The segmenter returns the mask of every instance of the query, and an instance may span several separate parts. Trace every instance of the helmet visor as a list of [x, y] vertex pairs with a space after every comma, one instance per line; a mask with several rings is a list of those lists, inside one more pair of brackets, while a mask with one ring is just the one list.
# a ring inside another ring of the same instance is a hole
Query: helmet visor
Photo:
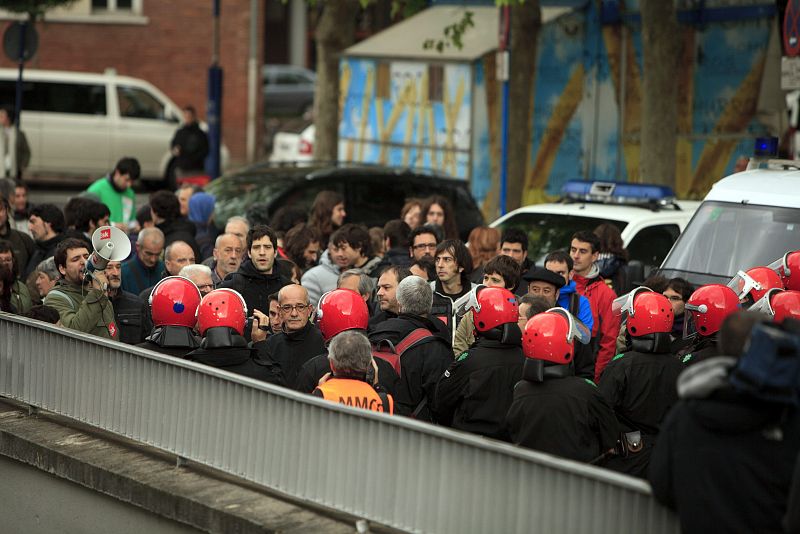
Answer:
[[766, 266], [768, 268], [776, 272], [779, 276], [786, 277], [790, 276], [790, 269], [787, 262], [790, 251], [785, 254], [780, 258], [777, 259]]
[[774, 317], [775, 311], [770, 303], [774, 295], [784, 290], [777, 288], [772, 288], [766, 292], [764, 296], [751, 306], [748, 310], [763, 314], [769, 317]]
[[697, 333], [696, 314], [704, 314], [709, 310], [705, 304], [695, 305], [687, 303], [685, 305], [685, 309], [683, 327], [683, 339], [689, 339], [694, 337]]
[[761, 290], [762, 288], [761, 284], [759, 283], [745, 272], [740, 270], [729, 282], [727, 286], [735, 292], [740, 301], [748, 296], [752, 290]]
[[636, 296], [641, 293], [652, 292], [652, 289], [642, 286], [634, 289], [628, 293], [616, 298], [612, 303], [612, 311], [615, 316], [620, 316], [624, 318], [634, 315], [634, 301]]
[[561, 315], [566, 318], [569, 324], [569, 328], [567, 336], [567, 341], [571, 343], [577, 341], [583, 344], [589, 344], [591, 337], [591, 333], [587, 327], [578, 319], [573, 316], [573, 315], [563, 308], [555, 307], [547, 310], [547, 313], [555, 313]]

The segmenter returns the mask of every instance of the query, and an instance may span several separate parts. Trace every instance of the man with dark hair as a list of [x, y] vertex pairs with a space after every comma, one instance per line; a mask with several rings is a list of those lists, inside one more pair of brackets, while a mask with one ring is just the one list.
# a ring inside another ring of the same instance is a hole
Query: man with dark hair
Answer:
[[468, 250], [462, 241], [450, 239], [442, 242], [436, 247], [435, 256], [435, 264], [437, 279], [429, 283], [434, 293], [431, 314], [446, 324], [450, 330], [451, 346], [454, 342], [455, 331], [462, 317], [457, 312], [459, 308], [469, 297], [469, 292], [476, 284], [471, 283], [469, 278], [472, 271], [472, 259]]
[[370, 317], [368, 325], [368, 331], [370, 332], [383, 322], [391, 318], [397, 317], [399, 313], [399, 304], [396, 298], [396, 290], [399, 283], [406, 277], [411, 276], [411, 272], [407, 268], [395, 265], [391, 265], [382, 271], [377, 284], [377, 298], [379, 310]]
[[436, 234], [430, 227], [424, 226], [420, 226], [411, 231], [408, 238], [409, 244], [409, 257], [416, 261], [426, 256], [433, 259], [439, 240]]
[[54, 255], [56, 247], [64, 238], [63, 232], [65, 228], [65, 223], [63, 214], [59, 208], [52, 204], [41, 204], [31, 209], [29, 220], [29, 228], [36, 245], [34, 253], [30, 255], [24, 276], [33, 271], [42, 260]]
[[26, 269], [30, 257], [35, 251], [36, 247], [32, 238], [26, 233], [12, 228], [11, 223], [11, 206], [7, 200], [0, 194], [0, 239], [8, 241], [10, 246], [14, 253], [14, 257], [17, 263], [18, 273], [22, 272]]
[[166, 247], [176, 241], [182, 241], [191, 246], [198, 261], [202, 258], [199, 247], [195, 239], [196, 229], [194, 224], [180, 214], [180, 201], [171, 191], [161, 190], [153, 193], [150, 197], [151, 216], [154, 223], [164, 234]]
[[382, 262], [378, 267], [380, 273], [386, 267], [390, 265], [395, 265], [405, 267], [409, 267], [411, 263], [411, 258], [408, 253], [410, 228], [402, 219], [394, 219], [387, 222], [383, 227], [385, 255]]
[[594, 323], [592, 331], [593, 342], [598, 345], [595, 372], [595, 381], [598, 381], [606, 365], [616, 353], [616, 341], [620, 328], [620, 318], [612, 313], [612, 304], [617, 295], [606, 283], [599, 273], [599, 269], [595, 263], [599, 255], [600, 240], [592, 231], [579, 231], [573, 235], [570, 246], [570, 255], [573, 261], [573, 279], [576, 284], [576, 291], [588, 299], [593, 313]]
[[187, 105], [182, 109], [183, 113], [184, 125], [177, 130], [171, 142], [171, 148], [174, 156], [177, 176], [180, 177], [204, 174], [204, 162], [209, 150], [208, 135], [200, 128], [194, 106]]
[[559, 275], [565, 280], [565, 284], [559, 290], [557, 305], [567, 310], [574, 316], [581, 320], [589, 330], [593, 330], [594, 322], [591, 306], [587, 298], [576, 293], [576, 283], [571, 279], [573, 266], [573, 261], [570, 255], [566, 252], [562, 250], [556, 250], [547, 255], [544, 262], [545, 268]]
[[31, 307], [28, 311], [22, 314], [22, 316], [56, 325], [60, 324], [60, 317], [58, 311], [52, 307], [44, 305], [37, 305]]
[[9, 105], [5, 105], [0, 108], [0, 178], [6, 177], [18, 180], [22, 180], [22, 173], [29, 166], [31, 155], [31, 150], [24, 132], [15, 126], [15, 109]]
[[[528, 239], [527, 235], [523, 230], [516, 228], [507, 228], [502, 232], [500, 243], [500, 254], [513, 258], [520, 266], [521, 272], [524, 273], [530, 269], [534, 264], [528, 257]], [[527, 284], [523, 283], [519, 283], [512, 291], [519, 296], [526, 294], [527, 290]]]
[[72, 237], [83, 240], [87, 242], [87, 246], [91, 251], [91, 238], [94, 232], [98, 227], [108, 225], [110, 213], [107, 206], [91, 198], [83, 197], [73, 197], [67, 203], [64, 209], [65, 221], [67, 229], [64, 233], [66, 237]]
[[30, 292], [26, 284], [19, 279], [19, 271], [13, 249], [8, 241], [0, 239], [0, 266], [5, 266], [11, 273], [14, 281], [11, 290], [11, 303], [17, 311], [17, 313], [23, 313], [32, 307], [32, 301]]
[[284, 240], [284, 250], [288, 258], [294, 262], [304, 272], [317, 265], [320, 251], [320, 237], [317, 231], [303, 222], [294, 226], [286, 232]]
[[369, 232], [365, 226], [352, 223], [348, 223], [336, 230], [331, 236], [329, 241], [334, 247], [334, 259], [344, 271], [345, 264], [336, 260], [336, 256], [342, 256], [347, 259], [346, 268], [356, 268], [368, 275], [372, 275], [374, 270], [380, 262], [381, 258], [374, 256]]
[[277, 251], [277, 238], [275, 232], [267, 225], [256, 225], [250, 229], [247, 235], [247, 246], [248, 258], [240, 265], [239, 270], [228, 275], [219, 287], [233, 289], [239, 292], [245, 300], [248, 310], [252, 311], [257, 309], [262, 312], [269, 309], [268, 298], [270, 294], [278, 292], [282, 287], [292, 283], [288, 275], [281, 272], [279, 265], [276, 261]]
[[412, 261], [412, 263], [409, 267], [410, 273], [421, 278], [427, 281], [436, 280], [436, 271], [434, 261], [432, 256], [425, 255], [418, 259]]
[[53, 289], [46, 296], [43, 303], [56, 309], [59, 313], [62, 325], [68, 328], [110, 339], [118, 340], [119, 334], [114, 315], [114, 309], [107, 296], [108, 281], [104, 271], [96, 271], [89, 277], [85, 277], [85, 266], [90, 254], [84, 243], [78, 239], [68, 238], [58, 244], [54, 256], [55, 263], [62, 277]]
[[111, 173], [97, 180], [88, 187], [86, 191], [98, 197], [100, 201], [110, 209], [110, 222], [114, 225], [126, 232], [130, 229], [135, 229], [136, 223], [135, 194], [131, 186], [139, 178], [141, 170], [139, 163], [135, 158], [125, 157], [118, 161]]

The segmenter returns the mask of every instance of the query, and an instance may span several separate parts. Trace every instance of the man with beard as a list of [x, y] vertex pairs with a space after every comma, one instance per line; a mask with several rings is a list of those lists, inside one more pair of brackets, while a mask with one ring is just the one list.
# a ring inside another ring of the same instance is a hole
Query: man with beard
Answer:
[[95, 271], [91, 277], [85, 278], [85, 266], [90, 254], [84, 243], [76, 239], [68, 238], [57, 245], [54, 256], [55, 263], [62, 277], [53, 289], [45, 297], [44, 304], [58, 310], [62, 325], [68, 328], [110, 339], [118, 340], [119, 334], [112, 305], [107, 296], [108, 281], [104, 271]]
[[291, 283], [288, 277], [284, 276], [276, 262], [277, 248], [277, 237], [275, 233], [268, 225], [256, 225], [248, 231], [247, 240], [248, 259], [243, 262], [238, 271], [228, 275], [219, 287], [232, 289], [241, 294], [244, 299], [249, 310], [261, 310], [268, 309], [268, 296], [278, 291], [284, 286]]
[[377, 287], [377, 298], [379, 309], [369, 320], [368, 331], [371, 332], [380, 324], [388, 319], [397, 317], [399, 313], [399, 304], [396, 297], [396, 292], [398, 284], [406, 277], [411, 276], [411, 272], [407, 268], [393, 265], [385, 269], [378, 280]]
[[121, 261], [109, 261], [104, 272], [108, 281], [107, 295], [113, 306], [115, 319], [119, 329], [119, 341], [128, 344], [137, 344], [142, 342], [151, 329], [147, 316], [144, 301], [137, 296], [121, 289]]
[[[17, 263], [18, 272], [22, 272], [28, 264], [29, 257], [34, 253], [35, 247], [34, 241], [28, 234], [13, 228], [12, 223], [11, 206], [7, 199], [0, 195], [0, 239], [5, 240], [9, 242], [13, 251], [15, 259]], [[24, 227], [27, 229], [27, 220]]]
[[56, 206], [52, 204], [41, 204], [31, 209], [29, 220], [29, 229], [36, 244], [34, 252], [30, 255], [24, 277], [31, 273], [41, 261], [53, 255], [58, 244], [64, 239], [63, 232], [65, 228], [65, 220], [62, 211]]
[[316, 230], [306, 224], [302, 223], [291, 228], [286, 234], [284, 240], [284, 250], [288, 258], [298, 265], [303, 272], [308, 270], [317, 265], [320, 252], [320, 238]]
[[239, 269], [245, 248], [237, 235], [231, 234], [222, 234], [216, 238], [214, 250], [213, 251], [213, 261], [209, 266], [212, 272], [212, 280], [217, 288], [227, 276]]

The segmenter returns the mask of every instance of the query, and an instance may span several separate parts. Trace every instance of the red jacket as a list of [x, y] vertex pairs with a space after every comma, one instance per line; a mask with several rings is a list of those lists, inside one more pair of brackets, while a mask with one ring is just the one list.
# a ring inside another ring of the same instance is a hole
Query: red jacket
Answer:
[[599, 349], [596, 357], [595, 372], [595, 382], [599, 381], [600, 376], [608, 363], [616, 354], [616, 341], [620, 328], [620, 318], [612, 314], [612, 304], [617, 295], [598, 274], [591, 278], [585, 278], [576, 274], [572, 278], [576, 283], [576, 291], [589, 300], [594, 320], [592, 338], [599, 338]]

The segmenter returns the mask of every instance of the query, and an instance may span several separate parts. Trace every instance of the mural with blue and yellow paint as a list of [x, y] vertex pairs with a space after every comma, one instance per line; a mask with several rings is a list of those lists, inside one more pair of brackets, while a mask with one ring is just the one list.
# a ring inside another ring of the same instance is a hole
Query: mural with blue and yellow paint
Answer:
[[[639, 137], [642, 118], [642, 48], [640, 23], [633, 19], [604, 24], [599, 2], [591, 2], [542, 26], [538, 39], [536, 80], [531, 90], [532, 104], [530, 151], [524, 181], [522, 204], [549, 200], [557, 196], [563, 183], [571, 179], [647, 181], [639, 175]], [[342, 113], [339, 155], [342, 160], [432, 168], [470, 181], [473, 194], [489, 219], [497, 214], [500, 147], [500, 89], [495, 77], [494, 53], [468, 62], [441, 63], [441, 99], [430, 99], [431, 64], [406, 60], [399, 61], [346, 57], [342, 59]], [[768, 134], [768, 126], [758, 121], [757, 107], [770, 37], [777, 27], [774, 15], [746, 19], [680, 25], [681, 55], [679, 60], [678, 139], [675, 187], [679, 197], [701, 198], [716, 180], [731, 172], [737, 156], [751, 153], [753, 137]], [[379, 68], [388, 69], [391, 87], [379, 99], [376, 85]], [[636, 2], [627, 2], [629, 13], [637, 12]], [[378, 67], [381, 60], [389, 66]]]

